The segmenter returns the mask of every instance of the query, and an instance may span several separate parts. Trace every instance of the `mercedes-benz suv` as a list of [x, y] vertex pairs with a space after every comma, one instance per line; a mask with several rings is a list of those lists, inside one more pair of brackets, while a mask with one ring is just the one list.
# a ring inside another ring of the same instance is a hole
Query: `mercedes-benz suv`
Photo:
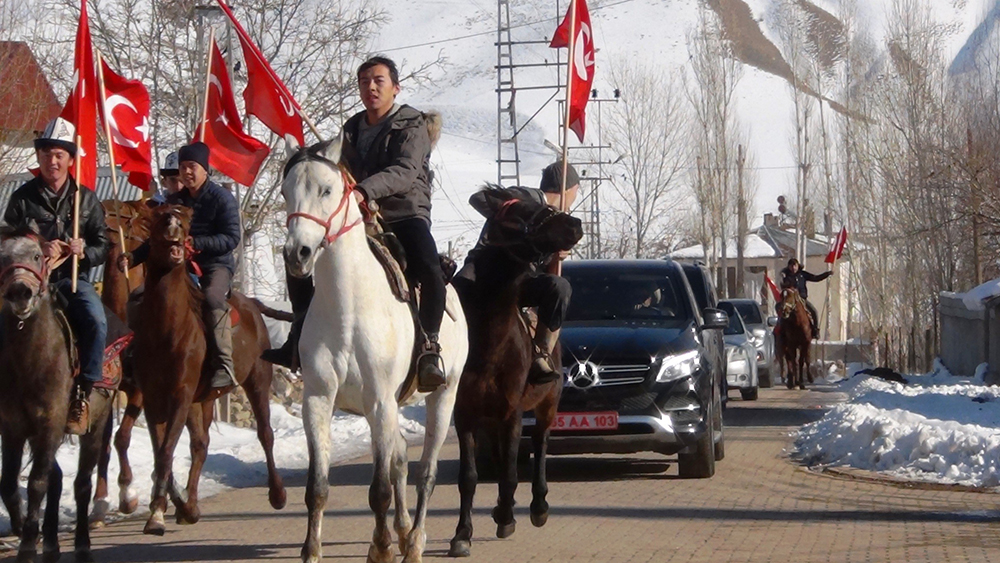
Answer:
[[[563, 274], [573, 288], [572, 300], [561, 334], [565, 381], [556, 422], [553, 426], [548, 451], [553, 454], [658, 452], [666, 455], [679, 454], [679, 471], [682, 477], [710, 477], [723, 444], [719, 367], [712, 359], [723, 351], [714, 349], [719, 339], [706, 337], [713, 331], [721, 332], [728, 324], [728, 315], [716, 309], [699, 310], [689, 284], [680, 266], [669, 260], [587, 260], [565, 262]], [[529, 435], [534, 422], [530, 412], [525, 416], [525, 436]]]

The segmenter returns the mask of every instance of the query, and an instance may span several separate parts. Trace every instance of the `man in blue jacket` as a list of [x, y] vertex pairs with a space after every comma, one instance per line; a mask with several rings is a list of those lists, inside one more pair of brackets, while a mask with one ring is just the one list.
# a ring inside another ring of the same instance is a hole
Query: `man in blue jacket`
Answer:
[[[183, 188], [167, 197], [166, 204], [189, 206], [193, 211], [189, 235], [193, 238], [194, 261], [203, 271], [199, 281], [205, 296], [203, 316], [209, 332], [209, 341], [215, 354], [211, 384], [212, 388], [225, 388], [236, 384], [233, 362], [232, 329], [227, 300], [231, 287], [235, 266], [233, 252], [242, 240], [238, 203], [228, 190], [209, 180], [209, 148], [203, 143], [197, 141], [178, 150], [179, 174]], [[140, 264], [148, 258], [149, 246], [146, 242], [129, 255], [124, 255], [119, 262], [120, 269]]]

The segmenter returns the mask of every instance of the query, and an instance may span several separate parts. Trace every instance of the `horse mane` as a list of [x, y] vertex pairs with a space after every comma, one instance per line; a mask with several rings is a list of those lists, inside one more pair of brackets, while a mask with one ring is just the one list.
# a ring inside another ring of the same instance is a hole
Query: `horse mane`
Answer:
[[29, 224], [23, 224], [18, 226], [12, 226], [6, 225], [0, 226], [0, 239], [19, 238], [31, 238], [42, 243], [43, 240], [37, 231]]

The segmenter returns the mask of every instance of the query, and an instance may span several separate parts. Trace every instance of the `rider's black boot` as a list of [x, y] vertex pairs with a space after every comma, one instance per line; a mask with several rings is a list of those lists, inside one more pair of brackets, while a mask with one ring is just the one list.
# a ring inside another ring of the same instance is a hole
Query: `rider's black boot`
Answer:
[[296, 316], [291, 325], [288, 337], [282, 347], [265, 350], [260, 357], [266, 361], [276, 365], [282, 366], [294, 371], [298, 368], [298, 360], [297, 353], [298, 343], [304, 321], [304, 315], [300, 316]]
[[431, 333], [426, 336], [423, 351], [419, 357], [417, 363], [418, 391], [422, 393], [430, 393], [446, 383], [443, 361], [441, 357], [441, 347], [439, 343], [437, 333]]

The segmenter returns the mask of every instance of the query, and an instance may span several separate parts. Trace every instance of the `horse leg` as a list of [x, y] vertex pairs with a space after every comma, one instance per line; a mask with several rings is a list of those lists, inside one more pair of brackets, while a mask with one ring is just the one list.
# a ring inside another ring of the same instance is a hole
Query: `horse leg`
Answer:
[[532, 435], [533, 455], [534, 459], [532, 481], [532, 501], [530, 507], [530, 516], [532, 524], [536, 527], [543, 527], [547, 521], [549, 508], [546, 498], [548, 491], [546, 475], [547, 444], [549, 437], [550, 429], [555, 419], [557, 408], [557, 403], [551, 395], [533, 409], [536, 416], [536, 422]]
[[[75, 540], [75, 553], [76, 561], [92, 561], [90, 533], [88, 518], [88, 504], [91, 498], [92, 476], [96, 465], [109, 457], [110, 453], [106, 448], [111, 433], [106, 430], [111, 428], [110, 419], [113, 397], [93, 400], [91, 412], [98, 416], [96, 423], [89, 433], [81, 438], [77, 477], [74, 482], [74, 491], [77, 513], [77, 520]], [[97, 404], [103, 400], [105, 405]]]
[[5, 432], [0, 443], [0, 450], [2, 450], [2, 469], [0, 469], [0, 495], [9, 515], [13, 535], [20, 537], [22, 534], [24, 521], [18, 480], [22, 464], [25, 439], [21, 437], [17, 437]]
[[386, 563], [395, 561], [395, 555], [392, 550], [392, 539], [388, 523], [388, 513], [392, 500], [391, 479], [391, 466], [395, 452], [396, 441], [399, 434], [397, 405], [393, 396], [384, 397], [375, 404], [368, 417], [371, 430], [374, 469], [372, 481], [369, 491], [369, 505], [375, 516], [375, 527], [368, 555], [368, 563]]
[[55, 464], [55, 453], [58, 448], [61, 436], [61, 432], [58, 436], [42, 436], [31, 442], [34, 459], [28, 480], [28, 499], [19, 551], [17, 558], [18, 563], [33, 562], [37, 553], [37, 544], [39, 533], [39, 521], [43, 500], [46, 494], [49, 483], [49, 478]]
[[407, 542], [407, 550], [401, 550], [404, 555], [404, 563], [420, 563], [426, 544], [426, 518], [430, 499], [435, 488], [439, 454], [447, 435], [448, 428], [457, 393], [456, 385], [452, 384], [441, 390], [428, 396], [426, 400], [426, 426], [424, 442], [419, 468], [419, 474], [417, 484], [417, 504], [414, 525]]
[[390, 475], [394, 497], [395, 515], [393, 526], [397, 535], [398, 546], [401, 554], [406, 558], [409, 551], [410, 535], [413, 525], [408, 509], [407, 497], [408, 457], [407, 449], [408, 445], [401, 431], [397, 434], [390, 467]]
[[[46, 505], [44, 519], [42, 526], [43, 546], [43, 563], [55, 563], [60, 559], [61, 555], [58, 536], [60, 499], [62, 494], [62, 488], [63, 473], [58, 462], [54, 461], [49, 475], [46, 496]], [[84, 525], [86, 528], [86, 518], [83, 518]], [[89, 489], [87, 498], [89, 502]]]
[[110, 507], [108, 499], [108, 472], [110, 460], [113, 434], [113, 424], [105, 424], [101, 437], [99, 457], [97, 464], [97, 477], [93, 500], [94, 504], [89, 520], [91, 527], [97, 528], [103, 526]]
[[314, 372], [310, 374], [304, 373], [305, 385], [303, 403], [303, 422], [305, 427], [310, 461], [305, 494], [305, 502], [308, 512], [308, 524], [307, 535], [300, 554], [304, 563], [316, 563], [322, 558], [321, 535], [323, 512], [327, 501], [329, 488], [330, 438], [330, 426], [334, 407], [337, 385], [336, 381], [324, 381], [318, 373]]
[[509, 537], [514, 533], [516, 524], [513, 512], [515, 501], [515, 494], [518, 482], [517, 467], [517, 461], [522, 427], [521, 422], [521, 411], [516, 411], [512, 417], [500, 425], [498, 442], [500, 454], [499, 460], [500, 468], [498, 480], [498, 495], [497, 506], [493, 509], [492, 514], [494, 521], [497, 525], [496, 536], [501, 539]]
[[192, 406], [189, 411], [186, 423], [189, 432], [190, 444], [191, 465], [189, 470], [187, 488], [187, 498], [173, 498], [176, 508], [176, 523], [183, 525], [191, 525], [197, 523], [200, 519], [200, 511], [198, 507], [198, 486], [200, 478], [200, 474], [207, 456], [209, 441], [208, 429], [214, 414], [213, 410], [215, 401], [211, 400]]
[[795, 354], [795, 350], [790, 348], [785, 352], [784, 365], [786, 387], [789, 389], [794, 389], [795, 385], [795, 369], [796, 365]]
[[[808, 343], [802, 347], [799, 352], [800, 364], [800, 374], [803, 370], [809, 375], [808, 379], [811, 384], [813, 380], [811, 373], [809, 371], [809, 346]], [[805, 381], [800, 376], [799, 384], [801, 391], [806, 389]]]
[[268, 473], [269, 501], [273, 509], [279, 510], [285, 507], [287, 500], [287, 495], [280, 475], [277, 469], [273, 453], [274, 436], [270, 421], [270, 408], [271, 368], [259, 362], [242, 384], [251, 406], [257, 425], [257, 431], [258, 439], [264, 450]]
[[115, 435], [114, 446], [118, 456], [120, 466], [118, 479], [119, 491], [119, 511], [123, 514], [132, 514], [137, 510], [139, 502], [139, 495], [131, 486], [133, 479], [133, 475], [128, 456], [128, 451], [135, 422], [142, 411], [143, 397], [140, 389], [136, 387], [128, 395], [128, 403], [124, 411], [119, 428]]
[[473, 501], [478, 480], [475, 451], [476, 446], [475, 425], [459, 412], [456, 412], [455, 425], [457, 430], [460, 450], [459, 488], [460, 496], [460, 515], [455, 534], [451, 541], [449, 556], [454, 557], [469, 557], [471, 553], [471, 541], [473, 533], [472, 515]]
[[154, 475], [153, 492], [150, 507], [151, 514], [143, 531], [144, 534], [161, 535], [165, 534], [165, 521], [164, 514], [167, 507], [167, 499], [166, 495], [172, 479], [172, 466], [175, 448], [186, 421], [191, 402], [190, 393], [185, 393], [174, 402], [175, 409], [164, 425], [157, 428], [160, 439], [154, 452]]

